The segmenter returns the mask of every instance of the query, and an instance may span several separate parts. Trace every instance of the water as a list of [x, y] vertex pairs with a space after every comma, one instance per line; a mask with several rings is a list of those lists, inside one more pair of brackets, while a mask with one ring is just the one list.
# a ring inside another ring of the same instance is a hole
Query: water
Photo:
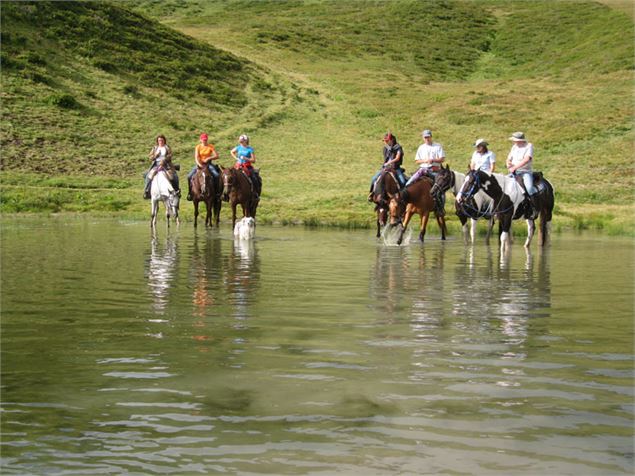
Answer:
[[387, 246], [375, 240], [373, 230], [341, 231], [260, 226], [251, 245], [234, 244], [229, 228], [194, 231], [188, 223], [168, 233], [162, 226], [153, 240], [146, 223], [57, 218], [4, 221], [2, 229], [2, 414], [1, 474], [407, 474], [582, 475], [633, 474], [633, 241], [592, 235], [557, 234], [550, 249], [527, 256], [518, 240], [509, 257], [500, 257], [496, 246], [465, 247], [457, 237], [441, 243], [433, 231], [425, 245]]

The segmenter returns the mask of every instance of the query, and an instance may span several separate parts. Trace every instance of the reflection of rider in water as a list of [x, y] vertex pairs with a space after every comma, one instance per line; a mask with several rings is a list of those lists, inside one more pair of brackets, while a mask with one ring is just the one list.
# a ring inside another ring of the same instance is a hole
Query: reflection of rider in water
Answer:
[[143, 199], [150, 199], [151, 182], [158, 169], [162, 162], [166, 168], [174, 190], [180, 195], [178, 177], [172, 161], [172, 151], [168, 144], [165, 136], [161, 134], [157, 136], [155, 145], [153, 147], [150, 152], [149, 157], [152, 162], [150, 167], [144, 177], [145, 182]]

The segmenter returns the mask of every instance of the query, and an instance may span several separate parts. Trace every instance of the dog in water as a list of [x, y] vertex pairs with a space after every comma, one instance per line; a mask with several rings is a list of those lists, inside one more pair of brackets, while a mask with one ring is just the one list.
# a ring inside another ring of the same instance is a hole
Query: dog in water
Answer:
[[255, 225], [256, 227], [255, 218], [250, 217], [243, 218], [235, 224], [234, 233], [234, 237], [238, 239], [247, 240], [253, 239], [255, 235]]

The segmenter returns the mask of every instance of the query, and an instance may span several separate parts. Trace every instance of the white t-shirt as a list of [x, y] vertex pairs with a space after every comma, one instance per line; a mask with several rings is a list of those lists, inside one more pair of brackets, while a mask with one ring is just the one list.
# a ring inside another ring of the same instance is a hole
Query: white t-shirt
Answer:
[[489, 173], [492, 167], [495, 162], [495, 154], [491, 151], [487, 151], [486, 153], [482, 154], [475, 150], [472, 156], [471, 161], [475, 170], [481, 170]]
[[[415, 160], [420, 160], [441, 159], [445, 157], [443, 149], [441, 145], [437, 143], [433, 143], [429, 145], [425, 143], [420, 145], [416, 153]], [[439, 168], [441, 164], [440, 162], [434, 162], [432, 163], [423, 163], [419, 164], [421, 168], [427, 169], [432, 167]]]
[[164, 160], [167, 154], [167, 148], [168, 147], [164, 146], [159, 147], [157, 146], [154, 153], [159, 155], [155, 155], [155, 164], [158, 165], [160, 164], [162, 160]]
[[523, 161], [527, 156], [532, 158], [527, 164], [517, 170], [521, 172], [530, 172], [532, 171], [533, 153], [533, 143], [526, 142], [521, 146], [519, 146], [518, 143], [514, 143], [510, 152], [508, 158], [514, 166], [518, 164]]

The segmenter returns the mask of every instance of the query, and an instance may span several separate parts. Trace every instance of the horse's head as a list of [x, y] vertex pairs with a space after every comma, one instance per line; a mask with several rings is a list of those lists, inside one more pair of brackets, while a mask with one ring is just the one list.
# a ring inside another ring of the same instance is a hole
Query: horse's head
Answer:
[[463, 183], [459, 191], [456, 196], [456, 201], [460, 204], [470, 199], [479, 190], [481, 186], [480, 173], [478, 170], [470, 170], [466, 175]]
[[391, 194], [389, 197], [388, 208], [390, 219], [390, 223], [391, 227], [397, 225], [402, 222], [402, 217], [405, 211], [406, 202], [402, 199], [398, 193], [396, 194]]
[[234, 182], [235, 178], [233, 171], [235, 169], [227, 168], [222, 167], [221, 175], [223, 183], [223, 201], [229, 201], [229, 195]]
[[437, 174], [434, 181], [434, 184], [430, 192], [433, 196], [439, 193], [444, 193], [452, 187], [454, 180], [454, 173], [450, 170], [449, 165], [445, 167], [441, 166], [441, 170]]

